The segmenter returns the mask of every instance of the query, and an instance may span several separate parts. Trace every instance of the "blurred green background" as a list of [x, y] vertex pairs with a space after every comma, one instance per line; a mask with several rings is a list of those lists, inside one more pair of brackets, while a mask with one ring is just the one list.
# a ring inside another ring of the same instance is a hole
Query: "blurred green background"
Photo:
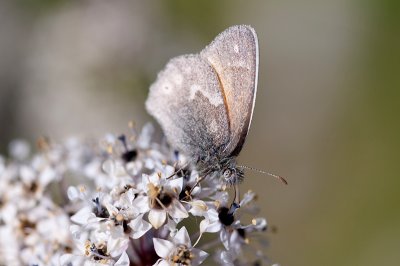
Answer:
[[0, 1], [0, 153], [6, 153], [8, 142], [15, 138], [25, 138], [33, 143], [38, 136], [45, 135], [60, 141], [69, 136], [100, 136], [107, 132], [116, 133], [127, 131], [127, 122], [133, 119], [140, 125], [151, 119], [145, 114], [144, 103], [149, 85], [170, 58], [181, 54], [198, 52], [220, 32], [233, 24], [251, 24], [258, 32], [260, 47], [259, 87], [252, 126], [239, 160], [242, 164], [281, 174], [289, 180], [288, 187], [269, 177], [248, 171], [244, 186], [258, 192], [263, 214], [277, 230], [267, 234], [271, 244], [266, 252], [272, 260], [284, 265], [399, 265], [400, 259], [400, 167], [398, 155], [400, 148], [400, 2], [387, 0], [351, 1], [278, 1], [85, 1], [49, 0], [37, 1]]

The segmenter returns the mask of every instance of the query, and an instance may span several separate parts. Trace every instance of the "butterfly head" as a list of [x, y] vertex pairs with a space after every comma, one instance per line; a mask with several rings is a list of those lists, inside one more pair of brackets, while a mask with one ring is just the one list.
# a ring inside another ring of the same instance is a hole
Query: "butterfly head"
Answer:
[[215, 178], [219, 179], [223, 183], [229, 185], [234, 185], [242, 182], [244, 178], [244, 173], [242, 169], [236, 165], [236, 157], [231, 157], [219, 158], [216, 156], [208, 156], [202, 160], [198, 160], [196, 167], [200, 175], [204, 177], [208, 176], [213, 179]]
[[233, 156], [232, 158], [226, 158], [220, 161], [220, 169], [218, 174], [222, 182], [227, 184], [230, 185], [234, 185], [242, 182], [242, 181], [244, 177], [244, 173], [241, 169], [236, 166], [236, 160]]

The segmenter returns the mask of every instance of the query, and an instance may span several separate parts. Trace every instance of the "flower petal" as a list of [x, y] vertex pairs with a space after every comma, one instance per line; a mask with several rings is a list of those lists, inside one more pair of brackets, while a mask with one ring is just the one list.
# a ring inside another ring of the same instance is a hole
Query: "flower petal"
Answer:
[[166, 178], [172, 175], [173, 173], [174, 175], [175, 169], [175, 168], [169, 165], [165, 165], [164, 167], [164, 171], [165, 177]]
[[173, 179], [168, 182], [168, 186], [170, 186], [170, 187], [175, 189], [175, 191], [176, 189], [178, 194], [182, 191], [183, 183], [183, 177], [178, 178], [174, 179]]
[[168, 211], [171, 217], [174, 218], [186, 218], [188, 217], [188, 213], [184, 207], [180, 202], [179, 200], [175, 199], [174, 199], [171, 205], [168, 209]]
[[182, 244], [188, 247], [191, 247], [191, 241], [188, 233], [186, 228], [184, 226], [178, 231], [173, 239], [173, 241], [176, 245], [181, 244]]
[[261, 231], [266, 230], [267, 226], [267, 222], [265, 218], [254, 218], [252, 221], [252, 225], [254, 226], [253, 228], [259, 231]]
[[218, 221], [214, 221], [207, 219], [203, 219], [200, 223], [200, 231], [201, 233], [205, 232], [214, 233], [219, 232], [221, 229], [221, 223]]
[[163, 210], [157, 210], [151, 209], [148, 216], [149, 221], [153, 226], [156, 229], [160, 228], [164, 223], [166, 219], [166, 212]]
[[137, 209], [139, 213], [145, 213], [149, 211], [150, 210], [149, 205], [149, 200], [148, 196], [139, 196], [133, 201], [132, 206], [133, 206]]
[[130, 235], [131, 238], [136, 239], [140, 238], [142, 236], [149, 230], [152, 228], [152, 225], [143, 219], [143, 214], [134, 219], [127, 225], [132, 229], [132, 233]]
[[70, 254], [65, 254], [61, 256], [60, 257], [59, 262], [61, 266], [68, 265], [73, 259], [74, 255]]
[[115, 266], [128, 266], [130, 265], [130, 261], [128, 256], [126, 252], [123, 252], [119, 259], [118, 260], [114, 265]]
[[249, 191], [247, 192], [243, 195], [243, 199], [240, 202], [240, 206], [243, 206], [247, 204], [253, 200], [254, 200], [254, 199], [256, 195], [253, 191]]
[[175, 245], [170, 241], [158, 238], [153, 238], [154, 248], [158, 256], [165, 259], [172, 253], [175, 248]]
[[191, 251], [194, 257], [192, 261], [191, 262], [192, 264], [190, 265], [195, 266], [200, 265], [208, 256], [209, 254], [204, 251], [203, 251], [199, 249], [193, 248]]
[[111, 216], [116, 216], [119, 212], [117, 208], [110, 203], [109, 202], [105, 202], [104, 204], [108, 212]]
[[205, 232], [207, 229], [210, 223], [208, 219], [203, 219], [200, 223], [200, 232], [201, 234]]
[[164, 228], [170, 232], [171, 233], [169, 233], [172, 238], [175, 234], [176, 234], [178, 230], [176, 229], [177, 223], [172, 219], [168, 217], [167, 218], [167, 222], [164, 226]]
[[82, 225], [87, 224], [89, 220], [95, 219], [96, 217], [94, 213], [92, 212], [92, 208], [88, 206], [87, 206], [78, 211], [78, 212], [71, 217], [71, 220], [75, 223]]
[[109, 175], [112, 176], [115, 174], [116, 170], [115, 162], [113, 160], [109, 159], [105, 161], [102, 165], [102, 170]]
[[128, 247], [129, 243], [129, 239], [127, 238], [114, 238], [110, 237], [107, 242], [107, 250], [109, 250], [112, 257], [115, 257], [125, 252]]
[[75, 199], [79, 199], [80, 192], [79, 191], [76, 187], [70, 186], [69, 188], [68, 186], [67, 192], [68, 198], [72, 201], [77, 200]]
[[150, 182], [151, 183], [155, 186], [158, 186], [160, 184], [160, 180], [159, 173], [157, 172], [152, 174], [148, 177]]
[[192, 207], [189, 211], [192, 215], [197, 216], [203, 216], [204, 214], [208, 209], [208, 208], [204, 201], [200, 200], [195, 200], [191, 202], [190, 203], [190, 204]]
[[227, 231], [225, 229], [220, 231], [220, 239], [227, 251], [228, 250], [230, 249], [230, 237]]

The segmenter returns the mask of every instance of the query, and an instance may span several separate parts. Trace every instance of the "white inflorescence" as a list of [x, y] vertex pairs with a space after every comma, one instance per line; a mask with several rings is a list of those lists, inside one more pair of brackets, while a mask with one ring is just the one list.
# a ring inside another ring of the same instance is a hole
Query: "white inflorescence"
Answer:
[[189, 168], [184, 157], [166, 146], [152, 142], [153, 127], [148, 123], [138, 135], [133, 129], [129, 136], [107, 136], [99, 143], [71, 139], [62, 144], [56, 144], [46, 139], [38, 140], [38, 153], [31, 155], [29, 145], [23, 141], [14, 141], [10, 147], [11, 158], [0, 157], [0, 265], [113, 265], [117, 266], [140, 265], [209, 265], [214, 261], [221, 265], [253, 265], [270, 264], [262, 253], [267, 242], [257, 234], [267, 229], [266, 219], [256, 217], [255, 194], [250, 191], [244, 194], [239, 208], [233, 205], [225, 186], [214, 179], [197, 182], [199, 177], [196, 171]]

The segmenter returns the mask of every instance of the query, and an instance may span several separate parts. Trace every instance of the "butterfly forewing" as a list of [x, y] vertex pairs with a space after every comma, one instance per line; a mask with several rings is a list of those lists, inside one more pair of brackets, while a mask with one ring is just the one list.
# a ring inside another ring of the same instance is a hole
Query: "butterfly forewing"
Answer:
[[224, 156], [236, 156], [242, 148], [250, 125], [256, 96], [258, 72], [258, 43], [257, 36], [253, 28], [243, 25], [237, 25], [229, 28], [217, 36], [214, 41], [201, 52], [200, 56], [206, 59], [215, 70], [218, 76], [220, 83], [220, 88], [225, 98], [228, 116], [231, 130], [229, 143], [224, 152]]
[[184, 55], [172, 59], [166, 66], [164, 70], [160, 72], [155, 83], [151, 84], [149, 96], [146, 102], [146, 107], [149, 113], [154, 116], [161, 126], [170, 144], [174, 147], [193, 158], [197, 158], [209, 151], [227, 144], [230, 139], [230, 129], [222, 91], [220, 89], [220, 83], [214, 69], [209, 64], [206, 60], [197, 55]]

